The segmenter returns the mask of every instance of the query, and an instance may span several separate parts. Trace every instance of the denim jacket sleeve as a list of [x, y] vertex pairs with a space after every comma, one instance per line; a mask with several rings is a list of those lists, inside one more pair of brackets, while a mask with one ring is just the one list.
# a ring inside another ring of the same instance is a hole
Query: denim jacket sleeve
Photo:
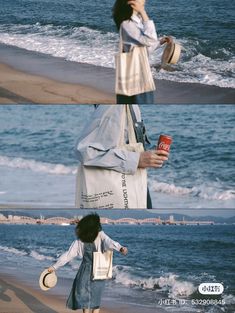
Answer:
[[152, 20], [150, 20], [143, 22], [137, 17], [124, 21], [121, 25], [121, 33], [124, 46], [124, 50], [125, 52], [129, 51], [128, 47], [129, 45], [129, 48], [133, 46], [146, 46], [150, 54], [152, 52], [160, 46], [160, 42], [157, 36], [157, 35], [154, 23]]
[[76, 153], [77, 157], [82, 164], [86, 166], [92, 166], [110, 169], [123, 173], [130, 174], [134, 174], [137, 170], [139, 159], [139, 153], [135, 152], [127, 151], [118, 147], [120, 139], [121, 127], [121, 116], [124, 105], [99, 105], [99, 106], [92, 115], [90, 120], [84, 129], [76, 145]]

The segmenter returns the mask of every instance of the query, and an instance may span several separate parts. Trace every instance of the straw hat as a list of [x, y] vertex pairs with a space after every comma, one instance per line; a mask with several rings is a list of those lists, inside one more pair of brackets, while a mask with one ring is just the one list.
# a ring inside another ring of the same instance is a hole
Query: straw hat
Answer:
[[54, 271], [50, 273], [49, 273], [47, 269], [41, 273], [39, 280], [39, 285], [41, 289], [45, 291], [51, 289], [49, 288], [53, 288], [56, 285], [57, 281], [57, 277]]
[[166, 46], [162, 55], [162, 59], [161, 61], [162, 65], [167, 64], [176, 64], [178, 61], [180, 57], [181, 51], [181, 47], [177, 42], [176, 44], [173, 40], [173, 38]]

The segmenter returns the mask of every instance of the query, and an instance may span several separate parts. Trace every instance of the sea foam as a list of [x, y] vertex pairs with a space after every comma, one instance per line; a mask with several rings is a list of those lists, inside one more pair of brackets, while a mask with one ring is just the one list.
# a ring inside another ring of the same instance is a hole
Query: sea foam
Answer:
[[36, 251], [32, 250], [29, 255], [31, 257], [37, 260], [42, 261], [47, 260], [54, 261], [54, 258], [49, 256], [46, 256], [42, 254], [40, 254], [37, 252]]
[[41, 162], [33, 160], [20, 158], [11, 158], [4, 156], [0, 156], [0, 166], [10, 167], [11, 168], [28, 169], [34, 172], [48, 173], [49, 174], [62, 175], [75, 174], [77, 170], [76, 167], [72, 167], [66, 166], [62, 164], [55, 164], [43, 162]]
[[134, 274], [131, 274], [130, 268], [126, 266], [114, 266], [114, 274], [115, 282], [123, 285], [129, 287], [140, 288], [144, 290], [159, 290], [166, 291], [171, 298], [175, 298], [185, 296], [183, 297], [188, 297], [195, 292], [197, 288], [191, 282], [185, 281], [180, 281], [177, 275], [171, 274], [167, 274], [164, 276], [156, 277], [142, 278], [138, 277]]
[[[39, 52], [57, 57], [61, 57], [69, 61], [73, 61], [101, 66], [105, 67], [114, 68], [114, 57], [118, 49], [118, 34], [111, 32], [105, 32], [85, 27], [75, 27], [47, 25], [43, 25], [37, 23], [33, 25], [0, 25], [0, 42], [9, 45], [11, 45], [32, 51]], [[202, 83], [200, 84], [212, 85], [235, 88], [234, 72], [235, 70], [235, 59], [231, 52], [223, 47], [223, 55], [227, 55], [225, 59], [213, 59], [200, 53], [199, 43], [181, 38], [176, 38], [176, 41], [181, 44], [183, 48], [180, 62], [177, 66], [173, 66], [169, 69], [160, 69], [161, 57], [162, 49], [157, 50], [152, 56], [150, 60], [152, 65], [153, 74], [155, 78], [181, 82]]]
[[165, 193], [165, 194], [189, 196], [197, 197], [208, 200], [216, 200], [225, 201], [235, 199], [235, 190], [230, 189], [226, 190], [217, 190], [218, 188], [201, 185], [192, 187], [185, 187], [177, 186], [173, 184], [163, 183], [165, 182], [159, 182], [152, 179], [150, 179], [150, 189], [154, 192]]
[[0, 251], [2, 251], [13, 254], [21, 256], [23, 256], [27, 255], [27, 253], [18, 249], [11, 247], [4, 246], [0, 246]]

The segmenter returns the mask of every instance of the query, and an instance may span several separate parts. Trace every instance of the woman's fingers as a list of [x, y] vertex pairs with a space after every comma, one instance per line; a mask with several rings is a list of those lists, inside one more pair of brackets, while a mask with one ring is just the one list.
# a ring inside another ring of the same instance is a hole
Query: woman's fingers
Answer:
[[140, 154], [139, 165], [140, 168], [144, 168], [151, 167], [155, 168], [162, 167], [163, 163], [168, 160], [169, 153], [163, 150], [153, 150], [151, 151], [147, 151], [143, 152]]
[[142, 9], [143, 11], [144, 5], [141, 1], [135, 0], [129, 0], [128, 3], [132, 8], [138, 12], [140, 12]]
[[127, 255], [128, 251], [129, 250], [125, 247], [123, 247], [122, 252], [123, 255]]
[[52, 267], [50, 267], [46, 270], [50, 273], [52, 273], [54, 270], [54, 268]]

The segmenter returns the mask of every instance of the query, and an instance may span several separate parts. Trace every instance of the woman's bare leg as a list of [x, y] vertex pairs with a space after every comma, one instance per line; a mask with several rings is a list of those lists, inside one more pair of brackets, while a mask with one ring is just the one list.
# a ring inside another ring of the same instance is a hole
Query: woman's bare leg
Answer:
[[90, 313], [90, 309], [83, 309], [83, 313]]
[[99, 313], [100, 312], [100, 308], [96, 309], [94, 309], [93, 308], [92, 313]]

